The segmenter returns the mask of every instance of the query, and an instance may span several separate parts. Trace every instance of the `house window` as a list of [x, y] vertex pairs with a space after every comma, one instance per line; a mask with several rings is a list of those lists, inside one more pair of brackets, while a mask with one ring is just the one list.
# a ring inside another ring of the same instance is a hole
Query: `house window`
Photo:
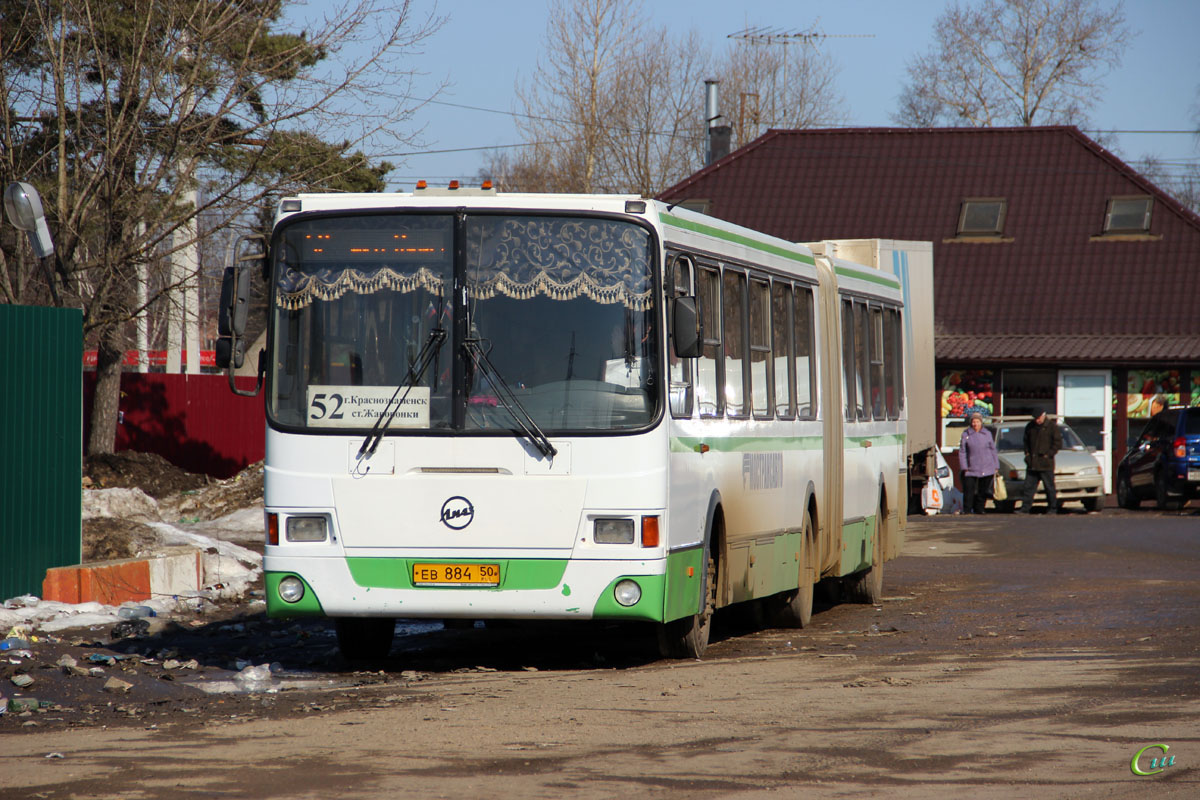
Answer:
[[1114, 197], [1109, 199], [1105, 218], [1104, 233], [1144, 233], [1149, 231], [1152, 207], [1152, 198], [1148, 196], [1135, 196], [1133, 197]]
[[1007, 200], [1001, 198], [981, 198], [963, 200], [957, 232], [959, 236], [998, 236], [1002, 233], [1005, 220]]

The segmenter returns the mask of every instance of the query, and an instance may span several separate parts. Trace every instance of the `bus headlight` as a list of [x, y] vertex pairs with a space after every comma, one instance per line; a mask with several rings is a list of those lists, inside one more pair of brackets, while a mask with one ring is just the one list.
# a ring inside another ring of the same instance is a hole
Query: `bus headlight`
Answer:
[[286, 539], [290, 542], [322, 542], [326, 540], [327, 534], [327, 527], [326, 518], [322, 516], [306, 517], [289, 517], [286, 522]]
[[278, 593], [281, 599], [288, 603], [295, 603], [300, 601], [303, 597], [305, 592], [304, 583], [298, 578], [294, 576], [289, 576], [282, 579], [278, 586]]
[[628, 579], [623, 579], [616, 584], [614, 588], [614, 597], [618, 604], [622, 606], [629, 607], [635, 605], [641, 599], [641, 590], [639, 585], [635, 581]]
[[634, 519], [595, 519], [594, 524], [593, 541], [598, 543], [631, 544], [634, 540]]

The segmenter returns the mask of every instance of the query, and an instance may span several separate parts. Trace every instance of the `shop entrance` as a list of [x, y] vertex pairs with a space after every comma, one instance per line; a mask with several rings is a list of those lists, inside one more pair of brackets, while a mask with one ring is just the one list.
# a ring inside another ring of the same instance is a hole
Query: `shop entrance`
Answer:
[[1112, 375], [1110, 370], [1060, 370], [1058, 374], [1057, 405], [1059, 415], [1079, 436], [1090, 449], [1094, 449], [1097, 458], [1102, 466], [1106, 494], [1112, 492], [1111, 426], [1112, 414]]

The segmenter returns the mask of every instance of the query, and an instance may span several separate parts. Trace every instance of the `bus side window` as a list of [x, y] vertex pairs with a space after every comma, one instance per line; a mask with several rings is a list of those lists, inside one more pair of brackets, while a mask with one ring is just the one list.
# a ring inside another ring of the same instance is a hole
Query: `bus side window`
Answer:
[[699, 270], [699, 297], [703, 339], [701, 356], [697, 360], [697, 401], [702, 416], [720, 416], [724, 410], [721, 399], [719, 373], [721, 347], [720, 282], [719, 273], [714, 269], [703, 268]]
[[725, 349], [724, 367], [724, 382], [726, 409], [729, 416], [740, 417], [747, 416], [745, 383], [748, 343], [744, 324], [745, 316], [746, 275], [727, 268], [724, 273], [722, 305]]
[[848, 422], [857, 420], [855, 391], [854, 340], [854, 327], [853, 302], [846, 298], [842, 302], [842, 317], [841, 322], [843, 342], [843, 394], [845, 402], [845, 417]]
[[771, 309], [774, 368], [774, 399], [776, 416], [781, 419], [790, 419], [796, 416], [796, 394], [795, 390], [796, 366], [790, 333], [793, 325], [791, 317], [792, 295], [792, 287], [788, 284], [776, 281], [771, 288]]
[[[693, 409], [692, 359], [684, 359], [676, 357], [673, 344], [668, 347], [669, 377], [669, 401], [671, 414], [677, 418], [691, 418]], [[693, 295], [692, 283], [693, 265], [689, 257], [676, 254], [669, 279], [671, 288], [667, 294], [672, 298]], [[668, 332], [673, 330], [673, 319], [667, 325]], [[674, 305], [668, 304], [668, 309], [672, 309]]]
[[898, 309], [888, 307], [884, 311], [884, 328], [883, 332], [885, 383], [887, 387], [886, 405], [888, 419], [898, 419], [900, 415], [900, 403], [903, 395], [900, 339], [901, 333]]
[[812, 289], [805, 286], [797, 286], [795, 295], [793, 325], [795, 361], [794, 366], [796, 385], [796, 399], [798, 416], [803, 419], [815, 419], [817, 415], [817, 398], [814, 391], [816, 362], [814, 340], [814, 302]]
[[857, 419], [862, 420], [871, 420], [871, 409], [869, 401], [870, 384], [869, 341], [869, 332], [867, 308], [864, 302], [854, 302], [855, 341], [854, 357], [856, 369], [856, 403]]
[[884, 391], [886, 385], [884, 379], [885, 368], [884, 357], [884, 329], [882, 308], [872, 306], [869, 310], [869, 346], [871, 411], [874, 419], [881, 420], [886, 418]]
[[752, 279], [750, 285], [749, 308], [751, 405], [753, 415], [758, 418], [770, 419], [773, 415], [772, 390], [772, 366], [771, 299], [768, 282], [764, 279]]

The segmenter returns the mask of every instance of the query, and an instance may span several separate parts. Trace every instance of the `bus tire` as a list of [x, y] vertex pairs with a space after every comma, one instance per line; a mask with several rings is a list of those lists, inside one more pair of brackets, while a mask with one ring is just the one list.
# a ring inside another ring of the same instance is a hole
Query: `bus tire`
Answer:
[[700, 658], [705, 651], [710, 637], [713, 613], [716, 601], [716, 563], [709, 549], [706, 553], [705, 583], [702, 589], [703, 606], [699, 613], [689, 616], [659, 624], [657, 630], [658, 646], [661, 657], [678, 659], [687, 658]]
[[872, 566], [847, 578], [845, 584], [846, 599], [851, 602], [877, 605], [881, 602], [883, 591], [883, 557], [882, 542], [886, 532], [886, 505], [881, 501], [877, 509], [877, 522], [872, 551]]
[[346, 661], [366, 661], [381, 660], [387, 657], [391, 649], [395, 628], [395, 620], [391, 618], [365, 617], [346, 617], [335, 619], [336, 634], [339, 650]]
[[799, 561], [799, 585], [796, 591], [782, 595], [783, 601], [775, 611], [773, 622], [777, 627], [790, 628], [805, 628], [810, 624], [813, 609], [814, 593], [814, 585], [816, 581], [814, 544], [812, 540], [812, 524], [811, 515], [805, 512], [801, 535], [801, 547]]

